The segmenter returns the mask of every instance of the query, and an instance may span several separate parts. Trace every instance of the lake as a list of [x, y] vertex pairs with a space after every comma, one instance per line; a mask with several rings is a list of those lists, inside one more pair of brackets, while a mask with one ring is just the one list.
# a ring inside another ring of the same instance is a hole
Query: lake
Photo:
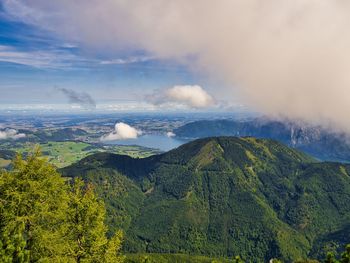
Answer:
[[134, 139], [133, 139], [109, 141], [108, 144], [119, 145], [137, 145], [145, 147], [158, 149], [162, 151], [168, 151], [177, 147], [187, 142], [186, 140], [182, 140], [174, 137], [169, 137], [165, 135], [155, 134], [146, 134]]

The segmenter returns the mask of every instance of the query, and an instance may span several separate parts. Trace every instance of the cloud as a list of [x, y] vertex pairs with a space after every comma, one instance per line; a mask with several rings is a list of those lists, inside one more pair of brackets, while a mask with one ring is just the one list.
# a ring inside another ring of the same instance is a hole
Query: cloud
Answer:
[[67, 51], [57, 49], [47, 50], [37, 50], [33, 51], [29, 50], [19, 50], [13, 47], [4, 45], [0, 45], [0, 61], [19, 64], [29, 66], [36, 68], [45, 68], [54, 69], [71, 67], [72, 63], [79, 64], [84, 64], [88, 62], [88, 60], [86, 60], [70, 53]]
[[170, 131], [166, 133], [167, 137], [171, 138], [172, 137], [176, 136], [176, 134]]
[[0, 140], [13, 139], [15, 140], [18, 139], [26, 137], [27, 136], [23, 133], [18, 133], [18, 131], [17, 130], [8, 128], [9, 129], [1, 130], [0, 131]]
[[329, 122], [341, 129], [350, 131], [350, 123], [348, 119], [350, 112], [350, 51], [350, 35], [348, 31], [350, 27], [350, 2], [342, 0], [223, 0], [214, 2], [210, 0], [186, 0], [170, 1], [158, 0], [140, 1], [136, 0], [74, 1], [68, 0], [54, 1], [32, 0], [30, 2], [22, 0], [4, 0], [4, 7], [7, 12], [17, 19], [53, 32], [66, 41], [77, 43], [93, 51], [117, 54], [127, 49], [141, 50], [153, 57], [172, 59], [186, 63], [192, 68], [206, 73], [225, 82], [225, 97], [236, 95], [247, 105], [266, 114], [322, 123]]
[[125, 58], [120, 58], [107, 60], [103, 60], [99, 63], [102, 65], [120, 65], [129, 64], [146, 62], [151, 60], [155, 58], [147, 56], [141, 56], [137, 57], [135, 56], [131, 56], [133, 57]]
[[191, 108], [206, 108], [212, 106], [214, 106], [215, 102], [212, 96], [209, 95], [201, 86], [195, 85], [178, 85], [171, 88], [164, 90], [158, 90], [151, 94], [146, 96], [146, 100], [150, 102], [155, 105], [162, 105], [166, 104], [173, 103], [184, 105]]
[[154, 58], [147, 56], [133, 56], [121, 58], [113, 58], [108, 60], [100, 59], [96, 59], [89, 57], [85, 57], [80, 54], [73, 54], [70, 49], [77, 48], [70, 44], [63, 44], [61, 47], [38, 50], [23, 50], [10, 46], [4, 45], [0, 45], [0, 62], [8, 62], [28, 66], [40, 69], [57, 69], [80, 68], [85, 68], [89, 66], [108, 65], [123, 65], [146, 62], [151, 60]]
[[118, 123], [116, 123], [115, 128], [115, 130], [109, 134], [101, 137], [101, 141], [109, 141], [118, 140], [135, 139], [140, 135], [143, 133], [141, 131], [134, 128], [125, 123], [121, 122]]
[[77, 104], [83, 107], [84, 108], [96, 108], [96, 103], [94, 100], [88, 93], [84, 92], [77, 92], [73, 90], [64, 88], [60, 88], [56, 87], [55, 89], [61, 92], [68, 98], [69, 102], [70, 103]]

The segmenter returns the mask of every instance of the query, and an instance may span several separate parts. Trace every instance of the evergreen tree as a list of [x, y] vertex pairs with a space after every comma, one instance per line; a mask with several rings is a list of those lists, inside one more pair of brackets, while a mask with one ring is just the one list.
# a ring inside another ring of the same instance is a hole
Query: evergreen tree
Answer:
[[26, 161], [19, 156], [14, 160], [14, 169], [10, 172], [2, 171], [0, 175], [0, 212], [1, 217], [0, 234], [0, 262], [31, 262], [39, 260], [43, 261], [59, 257], [60, 253], [65, 251], [64, 244], [62, 241], [62, 228], [65, 216], [63, 211], [66, 211], [68, 203], [67, 186], [64, 180], [56, 171], [53, 166], [49, 165], [44, 159], [39, 158], [40, 154], [40, 150], [35, 150], [33, 154], [29, 155]]
[[233, 258], [233, 263], [244, 263], [244, 262], [241, 258], [240, 256], [235, 256], [234, 260]]
[[109, 240], [106, 251], [105, 252], [105, 262], [108, 263], [120, 263], [124, 262], [125, 258], [125, 256], [121, 255], [120, 251], [121, 249], [123, 237], [123, 232], [121, 231], [117, 231], [113, 237]]
[[8, 263], [41, 262], [95, 262], [116, 263], [123, 262], [124, 258], [120, 253], [122, 238], [122, 232], [117, 232], [115, 236], [108, 241], [106, 234], [108, 230], [104, 223], [105, 217], [105, 210], [104, 203], [96, 197], [92, 184], [85, 185], [83, 181], [78, 179], [71, 185], [67, 184], [66, 180], [59, 175], [54, 167], [48, 164], [46, 160], [40, 157], [40, 151], [36, 150], [25, 161], [19, 156], [14, 162], [13, 172], [1, 171], [0, 176], [0, 262]]
[[350, 245], [349, 243], [346, 247], [345, 252], [343, 252], [341, 258], [340, 262], [343, 263], [350, 263]]
[[328, 254], [327, 252], [326, 258], [324, 262], [327, 263], [338, 263], [338, 261], [337, 261], [335, 256], [334, 253], [329, 252]]
[[96, 198], [91, 184], [85, 185], [83, 181], [77, 178], [72, 186], [72, 190], [70, 194], [69, 208], [67, 214], [67, 236], [70, 241], [70, 249], [69, 256], [72, 256], [76, 262], [103, 262], [104, 252], [108, 244], [108, 241], [106, 235], [107, 228], [104, 224], [105, 214], [105, 209], [103, 203]]
[[341, 255], [340, 261], [339, 259], [338, 261], [334, 253], [330, 252], [327, 253], [326, 258], [324, 261], [326, 263], [350, 263], [350, 244], [348, 244], [345, 249], [345, 250]]

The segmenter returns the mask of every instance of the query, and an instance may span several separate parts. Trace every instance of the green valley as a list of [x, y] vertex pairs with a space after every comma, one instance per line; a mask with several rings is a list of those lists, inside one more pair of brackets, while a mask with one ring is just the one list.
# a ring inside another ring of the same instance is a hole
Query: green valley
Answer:
[[1, 149], [8, 149], [14, 154], [5, 154], [4, 150], [0, 150], [0, 167], [4, 168], [8, 166], [13, 158], [16, 152], [25, 155], [32, 151], [37, 146], [39, 146], [44, 156], [48, 158], [49, 162], [59, 168], [61, 168], [72, 164], [92, 154], [100, 152], [107, 152], [126, 155], [136, 158], [142, 158], [159, 153], [159, 151], [157, 150], [139, 146], [127, 145], [105, 145], [93, 144], [77, 141], [50, 141], [41, 143], [33, 142], [24, 142], [19, 143], [15, 142], [4, 142], [0, 144]]

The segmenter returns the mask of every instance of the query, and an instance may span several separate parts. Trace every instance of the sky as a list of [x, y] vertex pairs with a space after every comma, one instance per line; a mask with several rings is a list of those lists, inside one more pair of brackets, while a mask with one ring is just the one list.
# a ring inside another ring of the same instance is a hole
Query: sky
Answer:
[[1, 0], [0, 22], [0, 103], [7, 103], [74, 103], [86, 108], [99, 107], [103, 104], [114, 107], [114, 101], [133, 102], [128, 107], [165, 111], [170, 109], [219, 110], [234, 110], [241, 107], [274, 118], [284, 118], [318, 124], [350, 133], [350, 51], [350, 2], [346, 0], [179, 0], [88, 0]]
[[[90, 49], [78, 42], [70, 41], [59, 35], [53, 30], [49, 30], [24, 20], [13, 13], [15, 11], [11, 5], [10, 1], [0, 1], [0, 101], [2, 105], [0, 109], [18, 107], [28, 109], [50, 104], [51, 108], [56, 104], [68, 105], [72, 102], [62, 90], [69, 90], [78, 94], [87, 94], [95, 101], [97, 106], [119, 109], [123, 107], [127, 109], [141, 109], [159, 110], [157, 105], [148, 102], [145, 98], [161, 90], [169, 89], [177, 85], [189, 85], [212, 86], [216, 83], [212, 81], [203, 74], [193, 71], [183, 64], [167, 59], [153, 57], [143, 51], [122, 49], [117, 52], [108, 52]], [[56, 106], [61, 108], [66, 106]]]

